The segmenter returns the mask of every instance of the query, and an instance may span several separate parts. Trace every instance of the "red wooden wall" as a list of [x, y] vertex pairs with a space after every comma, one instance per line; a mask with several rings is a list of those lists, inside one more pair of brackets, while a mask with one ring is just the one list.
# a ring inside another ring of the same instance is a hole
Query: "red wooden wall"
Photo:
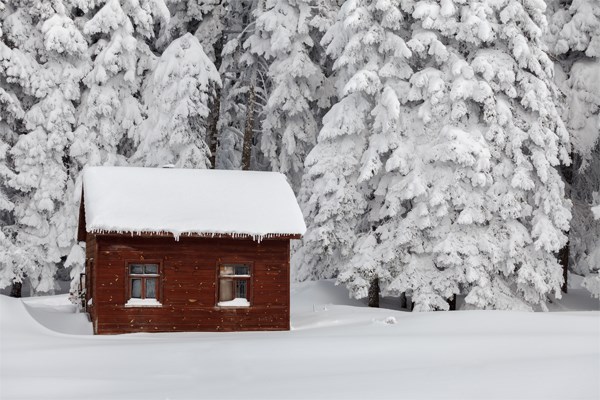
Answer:
[[[289, 239], [270, 239], [259, 242], [248, 239], [182, 237], [176, 242], [173, 237], [133, 237], [125, 235], [97, 235], [87, 234], [87, 296], [93, 296], [93, 304], [88, 308], [97, 334], [109, 334], [135, 332], [198, 331], [289, 330], [290, 295], [289, 280]], [[251, 293], [251, 307], [243, 308], [217, 307], [217, 264], [231, 262], [252, 262]], [[124, 307], [128, 299], [128, 277], [127, 266], [129, 262], [140, 262], [145, 260], [149, 262], [160, 261], [162, 270], [161, 279], [162, 285], [161, 302], [163, 307]]]

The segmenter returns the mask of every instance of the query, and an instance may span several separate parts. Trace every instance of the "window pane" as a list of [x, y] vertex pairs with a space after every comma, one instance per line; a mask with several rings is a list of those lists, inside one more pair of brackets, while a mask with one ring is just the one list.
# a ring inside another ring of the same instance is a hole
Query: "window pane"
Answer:
[[132, 298], [141, 298], [142, 286], [142, 284], [141, 279], [132, 279], [131, 282], [132, 282], [131, 295]]
[[243, 280], [239, 280], [235, 281], [235, 298], [247, 298], [247, 281]]
[[220, 269], [220, 275], [232, 275], [234, 274], [234, 270], [233, 266], [221, 266]]
[[248, 275], [250, 274], [249, 267], [250, 266], [242, 265], [239, 265], [235, 266], [235, 275]]
[[143, 265], [136, 264], [132, 264], [131, 266], [130, 264], [130, 273], [133, 274], [143, 274]]
[[146, 298], [156, 298], [156, 279], [146, 279]]
[[158, 265], [154, 264], [149, 264], [145, 266], [145, 273], [148, 274], [158, 274]]
[[219, 284], [219, 302], [233, 300], [234, 298], [234, 281], [230, 279], [220, 279]]
[[229, 265], [224, 265], [220, 266], [220, 275], [222, 276], [237, 275], [250, 275], [250, 266], [241, 264], [227, 264]]

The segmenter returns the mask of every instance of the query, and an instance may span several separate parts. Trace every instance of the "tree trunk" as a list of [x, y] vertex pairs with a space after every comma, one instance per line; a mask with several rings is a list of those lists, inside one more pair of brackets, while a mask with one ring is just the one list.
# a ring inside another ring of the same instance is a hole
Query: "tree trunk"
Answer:
[[[557, 256], [558, 260], [562, 267], [563, 273], [563, 283], [561, 290], [563, 293], [567, 293], [568, 283], [568, 273], [570, 250], [569, 246], [571, 241], [567, 240], [567, 242], [563, 248], [559, 252]], [[571, 152], [571, 164], [568, 166], [561, 166], [561, 173], [563, 177], [565, 184], [565, 196], [571, 200], [571, 188], [573, 181], [574, 169], [574, 165], [577, 160], [575, 153]], [[565, 234], [569, 236], [570, 231]]]
[[564, 293], [568, 293], [568, 269], [570, 252], [569, 241], [567, 241], [566, 245], [560, 250], [558, 256], [559, 262], [562, 266], [563, 274], [563, 284], [560, 290]]
[[456, 295], [453, 295], [449, 300], [448, 298], [449, 310], [451, 311], [455, 311], [456, 309]]
[[209, 116], [207, 136], [207, 143], [209, 147], [210, 154], [209, 159], [212, 170], [216, 168], [216, 160], [218, 128], [218, 123], [220, 111], [220, 106], [221, 88], [217, 87], [215, 90], [215, 97], [213, 100], [211, 107], [211, 111]]
[[371, 307], [379, 307], [379, 300], [380, 292], [379, 281], [377, 277], [372, 279], [369, 286], [368, 297], [368, 306]]
[[21, 294], [22, 287], [22, 283], [20, 282], [13, 282], [11, 290], [10, 297], [13, 297], [18, 298], [22, 297], [22, 292]]
[[254, 135], [254, 122], [255, 100], [255, 88], [254, 83], [252, 83], [249, 90], [248, 101], [244, 134], [243, 142], [242, 157], [242, 170], [249, 170], [250, 166], [252, 149], [252, 142]]
[[[216, 167], [216, 156], [218, 140], [218, 123], [220, 116], [221, 94], [221, 87], [216, 87], [214, 97], [211, 106], [210, 113], [208, 119], [207, 142], [210, 152], [210, 156], [209, 160], [213, 169]], [[215, 58], [215, 66], [218, 71], [220, 69], [222, 62], [222, 54], [223, 44], [225, 39], [223, 34], [214, 46]]]

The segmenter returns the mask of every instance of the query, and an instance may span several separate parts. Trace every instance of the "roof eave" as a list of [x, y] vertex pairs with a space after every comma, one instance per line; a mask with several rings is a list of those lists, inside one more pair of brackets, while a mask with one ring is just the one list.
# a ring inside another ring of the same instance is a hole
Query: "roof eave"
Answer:
[[242, 240], [251, 239], [260, 241], [269, 240], [298, 240], [302, 238], [303, 234], [277, 234], [273, 233], [263, 234], [227, 233], [182, 233], [179, 235], [175, 235], [174, 233], [165, 231], [161, 232], [143, 232], [125, 231], [121, 232], [117, 231], [92, 230], [85, 233], [93, 233], [99, 236], [114, 236], [121, 237], [125, 236], [143, 238], [174, 238], [177, 240], [183, 237], [190, 238], [213, 238]]

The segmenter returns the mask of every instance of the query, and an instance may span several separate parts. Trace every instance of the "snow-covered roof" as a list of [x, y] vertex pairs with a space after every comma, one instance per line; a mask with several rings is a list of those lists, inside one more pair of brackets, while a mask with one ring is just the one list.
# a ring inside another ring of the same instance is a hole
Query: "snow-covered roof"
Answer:
[[83, 176], [86, 232], [153, 233], [172, 233], [176, 238], [184, 234], [221, 235], [247, 235], [259, 240], [265, 237], [285, 235], [303, 235], [306, 229], [303, 217], [293, 192], [284, 175], [273, 172], [123, 167], [86, 167]]

